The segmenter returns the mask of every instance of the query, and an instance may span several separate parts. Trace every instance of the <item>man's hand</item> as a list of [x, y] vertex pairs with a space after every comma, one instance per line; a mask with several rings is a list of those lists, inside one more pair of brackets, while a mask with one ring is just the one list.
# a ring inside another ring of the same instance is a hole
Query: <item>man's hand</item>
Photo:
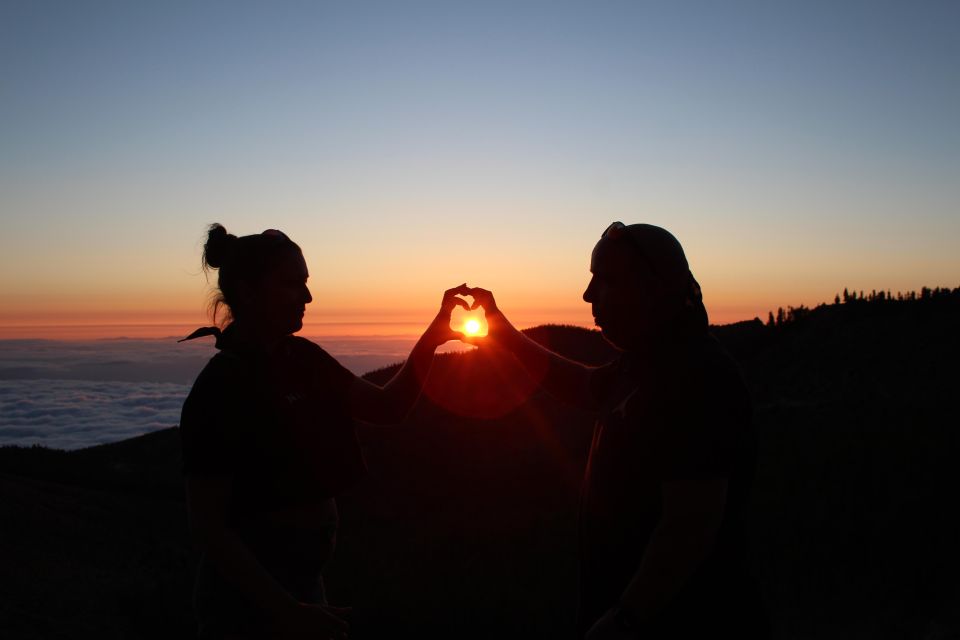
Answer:
[[492, 292], [478, 287], [468, 288], [468, 294], [474, 298], [473, 304], [469, 306], [469, 310], [474, 310], [480, 308], [484, 310], [487, 327], [487, 336], [464, 336], [461, 340], [470, 344], [479, 345], [491, 343], [502, 344], [508, 336], [510, 331], [517, 332], [498, 308]]

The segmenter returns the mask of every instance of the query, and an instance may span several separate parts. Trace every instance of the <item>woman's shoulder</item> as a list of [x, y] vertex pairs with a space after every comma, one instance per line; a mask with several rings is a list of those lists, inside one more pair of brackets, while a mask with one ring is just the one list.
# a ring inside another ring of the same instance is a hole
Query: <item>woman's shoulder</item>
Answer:
[[212, 356], [198, 376], [198, 380], [202, 379], [213, 382], [217, 381], [238, 379], [248, 373], [251, 365], [241, 356], [231, 351], [225, 350], [221, 350]]
[[215, 399], [221, 396], [229, 390], [235, 389], [249, 377], [248, 365], [239, 357], [229, 351], [220, 351], [210, 358], [193, 383], [188, 399], [198, 400], [207, 398]]
[[307, 338], [295, 335], [290, 335], [287, 339], [289, 347], [294, 353], [303, 354], [323, 355], [329, 357], [329, 353], [318, 344]]
[[220, 351], [212, 357], [201, 371], [183, 404], [179, 428], [181, 438], [184, 472], [192, 475], [233, 474], [237, 469], [235, 464], [240, 452], [249, 449], [250, 435], [260, 414], [255, 391], [249, 384], [250, 376], [245, 374], [243, 362], [228, 352]]
[[288, 347], [290, 354], [294, 357], [308, 362], [314, 365], [333, 366], [340, 368], [341, 366], [333, 356], [318, 344], [306, 338], [298, 336], [289, 336], [288, 341]]
[[353, 380], [353, 374], [342, 365], [322, 347], [309, 339], [298, 336], [290, 336], [288, 344], [289, 352], [294, 361], [294, 366], [301, 369], [307, 370], [325, 379], [330, 379], [338, 384], [346, 384]]

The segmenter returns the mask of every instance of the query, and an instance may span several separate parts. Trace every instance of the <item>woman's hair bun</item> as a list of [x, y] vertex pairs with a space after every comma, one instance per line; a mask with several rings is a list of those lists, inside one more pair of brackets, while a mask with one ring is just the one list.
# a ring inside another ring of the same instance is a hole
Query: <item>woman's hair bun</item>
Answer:
[[207, 240], [204, 246], [203, 261], [203, 265], [208, 268], [220, 268], [227, 261], [234, 250], [238, 239], [235, 235], [229, 234], [225, 228], [220, 223], [215, 223], [209, 226]]

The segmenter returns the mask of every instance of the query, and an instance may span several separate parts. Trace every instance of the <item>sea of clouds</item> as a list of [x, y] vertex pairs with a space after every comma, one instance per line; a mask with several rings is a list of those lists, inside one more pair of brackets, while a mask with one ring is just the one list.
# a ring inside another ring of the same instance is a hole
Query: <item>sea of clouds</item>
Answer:
[[178, 424], [181, 405], [190, 387], [171, 383], [63, 380], [7, 380], [0, 382], [0, 445], [29, 445], [38, 444], [54, 448], [71, 449], [116, 441]]
[[[128, 339], [75, 341], [33, 340], [0, 340], [0, 445], [41, 445], [55, 448], [74, 449], [116, 441], [176, 425], [179, 421], [180, 409], [194, 379], [215, 351], [210, 338], [183, 343], [171, 338], [151, 340]], [[351, 338], [316, 339], [345, 366], [358, 375], [405, 359], [413, 342], [413, 338]]]

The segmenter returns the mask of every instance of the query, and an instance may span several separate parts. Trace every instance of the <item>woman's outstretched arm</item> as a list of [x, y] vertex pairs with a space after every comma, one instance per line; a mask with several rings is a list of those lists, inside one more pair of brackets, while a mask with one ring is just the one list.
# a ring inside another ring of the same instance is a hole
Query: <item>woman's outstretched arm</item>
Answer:
[[445, 292], [437, 315], [414, 346], [408, 358], [391, 380], [381, 387], [359, 377], [355, 378], [349, 393], [349, 407], [351, 415], [357, 419], [377, 424], [388, 424], [402, 422], [418, 398], [428, 375], [436, 348], [449, 341], [462, 339], [463, 335], [450, 328], [451, 313], [458, 305], [468, 310], [469, 306], [461, 296], [470, 294], [470, 289], [463, 284]]

